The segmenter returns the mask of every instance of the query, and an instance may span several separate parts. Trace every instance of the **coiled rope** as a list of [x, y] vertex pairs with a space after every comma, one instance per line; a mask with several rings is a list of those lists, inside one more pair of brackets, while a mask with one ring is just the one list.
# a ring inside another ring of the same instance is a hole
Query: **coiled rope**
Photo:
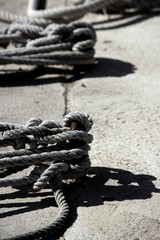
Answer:
[[67, 25], [65, 24], [51, 24], [44, 28], [44, 27], [37, 26], [27, 22], [25, 23], [14, 23], [0, 32], [0, 46], [7, 46], [11, 42], [18, 47], [10, 49], [4, 49], [0, 50], [0, 64], [6, 64], [13, 63], [17, 64], [52, 65], [66, 65], [89, 64], [94, 64], [94, 46], [96, 41], [96, 37], [95, 32], [91, 24], [80, 22], [74, 22]]
[[0, 64], [9, 64], [13, 63], [18, 64], [41, 65], [71, 65], [94, 64], [94, 47], [96, 40], [96, 35], [94, 29], [90, 23], [71, 22], [80, 18], [89, 12], [98, 10], [106, 7], [107, 9], [114, 10], [119, 9], [120, 11], [127, 8], [150, 9], [160, 7], [160, 0], [87, 0], [82, 4], [75, 6], [70, 6], [62, 8], [58, 8], [42, 10], [30, 10], [28, 13], [28, 17], [16, 15], [8, 12], [0, 11], [0, 21], [11, 23], [11, 25], [0, 31], [0, 47], [7, 47], [10, 42], [12, 42], [16, 48], [12, 49], [4, 49], [0, 50]]
[[[22, 235], [13, 237], [16, 240], [23, 239], [39, 239], [54, 234], [54, 232], [65, 224], [69, 215], [69, 208], [62, 190], [63, 181], [69, 179], [76, 179], [86, 175], [88, 173], [91, 164], [88, 153], [90, 149], [89, 145], [92, 141], [92, 135], [88, 133], [92, 125], [92, 120], [90, 116], [86, 114], [76, 112], [78, 113], [71, 113], [65, 116], [62, 123], [60, 123], [53, 121], [43, 121], [38, 118], [33, 118], [29, 120], [26, 125], [21, 125], [6, 123], [0, 123], [0, 132], [2, 133], [2, 137], [0, 140], [0, 147], [10, 146], [14, 147], [15, 151], [0, 152], [0, 176], [5, 178], [0, 178], [0, 187], [19, 186], [30, 185], [34, 191], [38, 191], [45, 187], [49, 183], [53, 191], [56, 202], [60, 210], [59, 214], [55, 221], [50, 225], [42, 229]], [[27, 176], [11, 178], [6, 177], [11, 173], [16, 172], [28, 167], [33, 165], [33, 169], [29, 172]]]

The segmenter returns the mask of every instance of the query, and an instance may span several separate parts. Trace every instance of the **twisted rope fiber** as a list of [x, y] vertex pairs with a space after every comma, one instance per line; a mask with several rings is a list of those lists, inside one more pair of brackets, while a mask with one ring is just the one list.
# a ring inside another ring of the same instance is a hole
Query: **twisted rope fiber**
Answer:
[[94, 46], [96, 41], [96, 37], [95, 32], [91, 24], [74, 22], [67, 25], [63, 24], [51, 24], [46, 27], [40, 27], [26, 22], [22, 23], [17, 23], [12, 23], [12, 24], [3, 30], [0, 34], [0, 46], [7, 46], [11, 41], [15, 46], [15, 48], [9, 49], [4, 49], [0, 50], [0, 64], [11, 64], [9, 63], [36, 65], [66, 65], [89, 64], [94, 64]]
[[13, 172], [9, 173], [9, 169], [14, 170], [16, 167], [16, 172], [23, 170], [17, 168], [22, 165], [24, 169], [29, 167], [27, 166], [33, 166], [27, 176], [10, 178], [6, 177], [0, 178], [0, 187], [6, 187], [10, 186], [15, 187], [28, 185], [31, 186], [33, 191], [39, 191], [45, 187], [49, 183], [54, 195], [57, 204], [60, 210], [58, 216], [52, 224], [39, 230], [22, 235], [16, 236], [12, 239], [18, 240], [23, 239], [37, 239], [46, 237], [52, 235], [66, 223], [69, 215], [69, 208], [62, 190], [63, 181], [69, 179], [76, 179], [86, 175], [89, 170], [91, 165], [88, 153], [90, 149], [89, 145], [92, 141], [92, 135], [88, 133], [92, 126], [92, 120], [90, 116], [86, 114], [77, 112], [66, 115], [61, 124], [52, 120], [43, 121], [39, 118], [32, 118], [25, 125], [6, 123], [0, 123], [0, 131], [2, 134], [0, 141], [0, 147], [11, 146], [16, 150], [10, 151], [0, 151], [0, 177], [7, 176]]

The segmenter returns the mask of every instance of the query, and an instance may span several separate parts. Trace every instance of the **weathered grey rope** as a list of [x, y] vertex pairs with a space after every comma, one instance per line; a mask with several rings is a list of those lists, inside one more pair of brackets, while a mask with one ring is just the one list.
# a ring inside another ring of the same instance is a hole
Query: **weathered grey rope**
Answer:
[[39, 167], [35, 167], [28, 175], [28, 176], [21, 177], [9, 178], [5, 179], [4, 177], [4, 179], [0, 179], [0, 187], [16, 186], [20, 186], [25, 185], [32, 184], [37, 181], [40, 176], [40, 175], [42, 172], [42, 171]]
[[25, 166], [30, 166], [36, 164], [40, 164], [47, 161], [64, 161], [62, 160], [68, 161], [74, 159], [79, 158], [85, 155], [87, 155], [88, 151], [87, 150], [83, 150], [79, 148], [75, 148], [75, 149], [68, 150], [56, 151], [48, 153], [44, 152], [39, 154], [26, 155], [22, 156], [15, 156], [11, 158], [7, 157], [2, 159], [1, 158], [0, 165], [1, 168], [6, 167]]
[[98, 10], [106, 7], [108, 11], [109, 10], [116, 10], [118, 11], [123, 9], [123, 10], [128, 8], [147, 9], [159, 8], [160, 6], [160, 1], [158, 0], [87, 0], [80, 4], [75, 6], [71, 6], [58, 8], [42, 10], [31, 10], [29, 9], [28, 13], [28, 17], [18, 15], [2, 11], [0, 11], [0, 21], [10, 22], [17, 21], [27, 21], [33, 23], [37, 25], [47, 25], [51, 23], [52, 22], [69, 22], [74, 21], [82, 17], [89, 12]]
[[81, 4], [80, 4], [76, 6], [71, 6], [63, 8], [52, 9], [44, 10], [35, 10], [29, 9], [28, 14], [29, 17], [34, 18], [48, 19], [54, 21], [64, 21], [68, 22], [79, 19], [89, 12], [94, 11], [96, 11], [105, 7], [109, 10], [114, 10], [112, 9], [119, 11], [119, 8], [124, 10], [125, 9], [129, 8], [146, 9], [150, 9], [160, 7], [160, 1], [158, 0], [88, 0]]
[[61, 23], [67, 23], [80, 18], [90, 11], [95, 11], [106, 7], [108, 9], [122, 11], [129, 8], [144, 9], [160, 8], [160, 0], [87, 0], [82, 4], [75, 6], [71, 6], [63, 8], [58, 8], [43, 10], [31, 10], [28, 17], [19, 16], [5, 12], [0, 11], [0, 20], [13, 23], [10, 26], [0, 31], [0, 46], [5, 47], [11, 42], [18, 46], [20, 43], [20, 48], [0, 50], [0, 64], [9, 64], [13, 63], [18, 64], [41, 65], [69, 65], [92, 64], [94, 63], [94, 47], [96, 40], [95, 32], [92, 26], [86, 23], [73, 22], [67, 25]]
[[[29, 172], [27, 176], [17, 177], [12, 178], [10, 177], [0, 178], [0, 187], [6, 187], [10, 186], [15, 187], [26, 185], [32, 186], [32, 189], [38, 191], [45, 187], [49, 182], [53, 191], [57, 205], [59, 206], [60, 214], [52, 224], [39, 230], [27, 234], [14, 237], [14, 239], [37, 239], [45, 237], [54, 233], [59, 228], [63, 226], [67, 219], [69, 214], [69, 208], [62, 190], [62, 186], [63, 180], [80, 178], [88, 173], [91, 163], [88, 154], [90, 149], [89, 145], [92, 141], [92, 135], [88, 133], [91, 128], [93, 122], [89, 115], [82, 113], [70, 113], [64, 117], [63, 123], [58, 123], [52, 120], [43, 121], [39, 118], [33, 118], [24, 125], [5, 123], [0, 123], [0, 131], [2, 134], [0, 141], [0, 146], [9, 145], [13, 146], [16, 150], [12, 151], [0, 152], [0, 167], [2, 170], [2, 177], [3, 175], [3, 170], [20, 166], [27, 167], [33, 165], [33, 169]], [[28, 143], [30, 149], [26, 149]]]
[[27, 21], [34, 24], [39, 25], [47, 25], [51, 23], [52, 22], [61, 22], [59, 23], [73, 21], [82, 17], [87, 13], [94, 10], [100, 9], [105, 6], [111, 4], [113, 1], [116, 2], [116, 0], [95, 0], [91, 1], [86, 1], [84, 4], [76, 6], [72, 6], [63, 8], [51, 9], [41, 11], [32, 11], [28, 12], [29, 17], [21, 16], [3, 11], [0, 11], [0, 21], [8, 22], [10, 23], [14, 21], [23, 21], [21, 22]]
[[21, 47], [17, 47], [13, 49], [6, 49], [0, 50], [0, 64], [5, 64], [14, 63], [19, 64], [54, 65], [63, 65], [90, 64], [94, 63], [94, 46], [96, 41], [96, 37], [95, 32], [93, 28], [90, 24], [86, 23], [79, 23], [74, 22], [67, 25], [63, 24], [51, 24], [45, 28], [34, 25], [27, 23], [14, 23], [2, 31], [0, 35], [0, 45], [3, 47], [5, 43], [5, 47], [11, 42], [16, 46], [21, 43]]

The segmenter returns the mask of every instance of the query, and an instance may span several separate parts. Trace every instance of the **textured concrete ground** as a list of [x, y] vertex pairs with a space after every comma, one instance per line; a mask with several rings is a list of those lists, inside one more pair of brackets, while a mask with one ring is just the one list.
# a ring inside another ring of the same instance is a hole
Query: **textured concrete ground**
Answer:
[[[66, 240], [80, 240], [84, 239], [93, 240], [103, 239], [108, 240], [156, 240], [160, 239], [160, 145], [159, 141], [160, 125], [160, 84], [159, 80], [160, 76], [159, 54], [160, 46], [160, 33], [159, 28], [160, 20], [158, 14], [139, 15], [129, 16], [124, 19], [119, 16], [113, 16], [109, 19], [102, 15], [91, 14], [86, 16], [85, 20], [93, 22], [97, 35], [96, 54], [97, 64], [86, 73], [82, 78], [70, 83], [65, 83], [65, 76], [45, 76], [38, 80], [24, 79], [17, 80], [15, 75], [12, 80], [4, 76], [4, 70], [0, 74], [0, 121], [20, 123], [24, 123], [34, 116], [38, 116], [44, 119], [50, 119], [61, 120], [66, 112], [79, 111], [88, 113], [93, 117], [94, 123], [92, 131], [94, 138], [90, 154], [92, 163], [91, 176], [79, 183], [72, 186], [72, 190], [67, 190], [73, 195], [68, 198], [73, 202], [73, 216], [69, 227], [63, 234]], [[0, 215], [0, 239], [11, 237], [17, 234], [24, 233], [49, 224], [57, 214], [58, 210], [53, 201], [51, 190], [46, 190], [36, 194], [21, 195], [18, 190], [9, 188], [2, 188], [0, 198], [1, 202]], [[18, 13], [25, 13], [27, 1], [0, 1], [1, 9], [11, 10]], [[16, 65], [11, 67], [16, 70]], [[50, 0], [49, 6], [53, 5]]]

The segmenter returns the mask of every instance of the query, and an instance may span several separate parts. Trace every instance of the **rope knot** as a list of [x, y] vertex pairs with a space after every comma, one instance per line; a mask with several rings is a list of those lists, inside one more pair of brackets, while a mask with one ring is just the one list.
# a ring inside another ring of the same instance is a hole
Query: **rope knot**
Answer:
[[23, 168], [27, 168], [28, 166], [35, 165], [32, 171], [26, 177], [11, 179], [0, 179], [0, 186], [12, 186], [33, 184], [33, 190], [39, 190], [45, 187], [55, 175], [61, 175], [61, 179], [75, 179], [80, 177], [86, 175], [90, 167], [90, 160], [88, 154], [90, 148], [89, 143], [91, 143], [93, 139], [92, 135], [88, 133], [93, 124], [92, 119], [88, 114], [76, 112], [65, 115], [62, 124], [52, 120], [43, 121], [41, 118], [32, 118], [24, 125], [16, 125], [8, 123], [0, 123], [0, 130], [4, 136], [0, 140], [0, 146], [5, 146], [12, 145], [16, 150], [9, 152], [0, 152], [0, 168], [10, 168], [18, 170], [18, 167], [23, 166]]
[[63, 65], [94, 64], [94, 46], [96, 41], [96, 37], [95, 32], [91, 24], [82, 23], [58, 24], [51, 24], [46, 27], [42, 27], [29, 23], [15, 22], [8, 27], [7, 27], [5, 31], [0, 32], [0, 46], [6, 47], [11, 41], [17, 48], [9, 49], [5, 49], [0, 51], [0, 64], [13, 63], [21, 64], [21, 63], [25, 64], [52, 65], [50, 64]]

